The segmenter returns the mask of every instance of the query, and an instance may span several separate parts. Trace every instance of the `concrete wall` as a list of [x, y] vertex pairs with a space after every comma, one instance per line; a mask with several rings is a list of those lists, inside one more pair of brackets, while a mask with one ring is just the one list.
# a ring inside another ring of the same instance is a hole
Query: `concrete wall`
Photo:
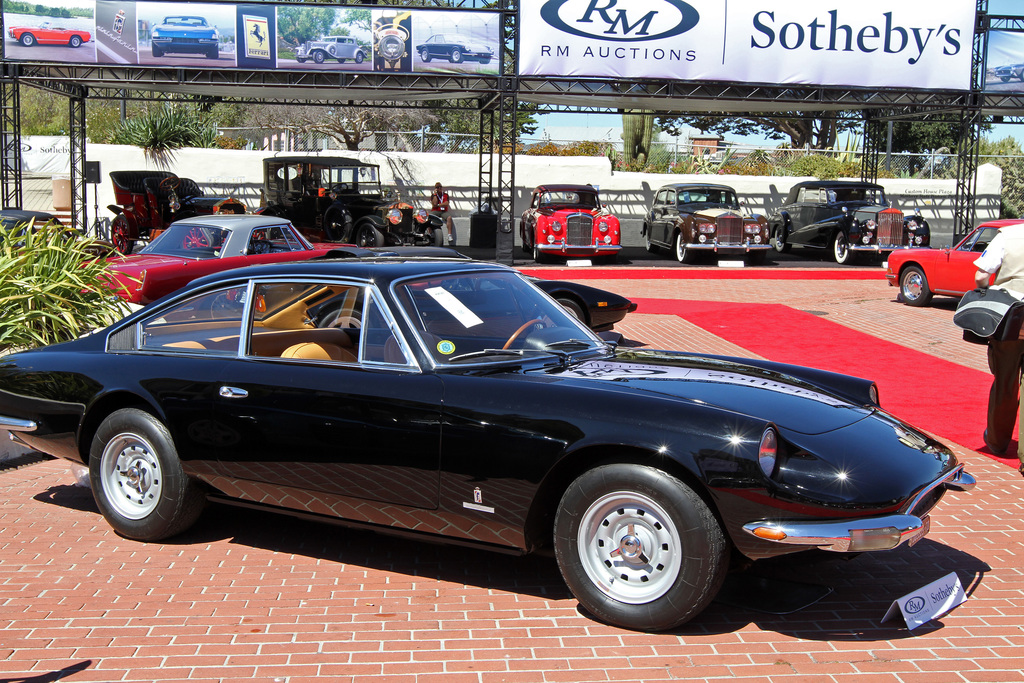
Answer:
[[[767, 215], [780, 206], [792, 185], [808, 178], [707, 175], [656, 174], [612, 172], [607, 157], [544, 157], [520, 156], [516, 158], [515, 209], [517, 216], [529, 203], [530, 190], [538, 184], [556, 182], [589, 183], [601, 188], [604, 203], [623, 220], [624, 240], [627, 245], [639, 245], [642, 217], [656, 190], [664, 184], [675, 182], [715, 182], [734, 186], [750, 211]], [[475, 210], [479, 159], [476, 155], [360, 152], [347, 154], [382, 166], [382, 182], [396, 186], [405, 200], [425, 199], [434, 183], [440, 180], [451, 192], [457, 221], [463, 241], [468, 232], [468, 213]], [[270, 152], [186, 149], [178, 152], [169, 168], [177, 174], [197, 181], [209, 194], [232, 194], [256, 208], [262, 183], [262, 161]], [[933, 246], [949, 245], [952, 235], [952, 203], [955, 190], [955, 180], [881, 180], [894, 206], [904, 210], [920, 207], [933, 229]], [[112, 217], [106, 206], [114, 201], [109, 171], [157, 169], [137, 147], [92, 144], [87, 147], [87, 160], [100, 162], [105, 182], [98, 185], [100, 217]], [[1001, 169], [985, 164], [979, 169], [977, 187], [977, 213], [979, 221], [998, 217], [1001, 188]], [[45, 208], [46, 197], [26, 197], [26, 208]], [[93, 185], [88, 185], [88, 222], [94, 219]]]

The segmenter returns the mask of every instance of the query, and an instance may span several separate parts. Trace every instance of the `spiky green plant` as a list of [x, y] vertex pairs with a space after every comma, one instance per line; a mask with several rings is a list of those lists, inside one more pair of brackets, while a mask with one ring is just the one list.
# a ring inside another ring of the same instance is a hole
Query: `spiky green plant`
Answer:
[[0, 229], [0, 352], [23, 349], [71, 340], [117, 321], [129, 311], [127, 303], [115, 296], [106, 284], [106, 266], [104, 261], [94, 257], [99, 244], [95, 239], [79, 237], [77, 233], [62, 227], [49, 225], [37, 230], [32, 222], [27, 225], [14, 226]]
[[162, 167], [168, 167], [173, 160], [175, 150], [187, 147], [213, 147], [217, 132], [194, 111], [183, 107], [173, 107], [167, 106], [137, 117], [128, 118], [120, 124], [111, 137], [111, 143], [137, 146], [142, 148], [147, 158]]

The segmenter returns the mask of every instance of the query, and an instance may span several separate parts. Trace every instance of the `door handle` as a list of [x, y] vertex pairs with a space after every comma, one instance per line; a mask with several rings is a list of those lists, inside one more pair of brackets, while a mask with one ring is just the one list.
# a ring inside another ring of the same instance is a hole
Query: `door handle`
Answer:
[[222, 386], [219, 390], [219, 396], [226, 398], [244, 398], [248, 396], [248, 392], [246, 390], [234, 387], [226, 386]]

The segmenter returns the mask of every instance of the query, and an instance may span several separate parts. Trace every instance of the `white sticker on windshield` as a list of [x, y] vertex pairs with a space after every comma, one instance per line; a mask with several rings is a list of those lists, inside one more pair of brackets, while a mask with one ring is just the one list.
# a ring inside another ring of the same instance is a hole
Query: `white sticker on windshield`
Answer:
[[484, 322], [469, 309], [456, 297], [450, 292], [440, 287], [434, 287], [424, 290], [433, 298], [447, 311], [461, 323], [465, 328], [469, 328], [483, 323]]

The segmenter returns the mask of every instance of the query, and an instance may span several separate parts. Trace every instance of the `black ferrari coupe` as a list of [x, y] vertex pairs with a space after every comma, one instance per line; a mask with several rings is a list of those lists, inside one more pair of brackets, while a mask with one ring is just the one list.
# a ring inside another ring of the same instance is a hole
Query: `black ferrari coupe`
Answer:
[[146, 542], [177, 535], [197, 522], [208, 500], [266, 508], [303, 517], [514, 552], [552, 551], [570, 589], [592, 615], [611, 624], [642, 630], [669, 629], [696, 616], [715, 597], [732, 558], [760, 559], [815, 547], [838, 552], [884, 551], [921, 540], [929, 529], [929, 513], [947, 490], [969, 490], [975, 482], [947, 447], [882, 410], [873, 382], [795, 366], [676, 352], [618, 349], [600, 338], [520, 273], [500, 265], [445, 259], [364, 258], [297, 262], [239, 269], [208, 276], [89, 337], [0, 358], [0, 426], [34, 449], [87, 465], [97, 506], [116, 532]]

